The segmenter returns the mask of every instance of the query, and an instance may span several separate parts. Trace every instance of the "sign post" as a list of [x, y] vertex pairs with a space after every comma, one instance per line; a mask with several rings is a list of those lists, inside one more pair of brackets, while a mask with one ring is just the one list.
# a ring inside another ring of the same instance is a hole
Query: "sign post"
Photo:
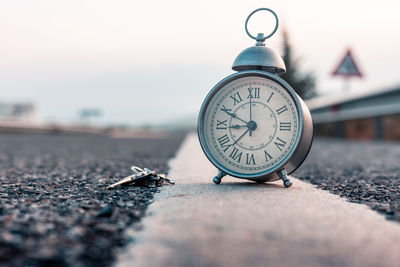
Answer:
[[362, 78], [363, 76], [355, 61], [350, 49], [348, 49], [345, 54], [345, 55], [337, 66], [332, 73], [332, 76], [340, 76], [344, 78], [344, 85], [343, 87], [344, 91], [350, 90], [349, 89], [349, 84], [350, 78], [355, 77], [357, 77]]

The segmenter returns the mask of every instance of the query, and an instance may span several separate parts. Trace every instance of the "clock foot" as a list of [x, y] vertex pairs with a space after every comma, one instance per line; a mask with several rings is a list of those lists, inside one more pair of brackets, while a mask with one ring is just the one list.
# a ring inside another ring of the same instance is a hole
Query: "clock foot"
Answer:
[[283, 180], [284, 186], [287, 188], [291, 186], [292, 184], [292, 182], [288, 179], [287, 172], [284, 168], [283, 170], [282, 170], [277, 173], [279, 177]]
[[216, 184], [220, 184], [222, 179], [222, 178], [227, 174], [219, 170], [218, 173], [218, 175], [213, 178], [213, 182]]

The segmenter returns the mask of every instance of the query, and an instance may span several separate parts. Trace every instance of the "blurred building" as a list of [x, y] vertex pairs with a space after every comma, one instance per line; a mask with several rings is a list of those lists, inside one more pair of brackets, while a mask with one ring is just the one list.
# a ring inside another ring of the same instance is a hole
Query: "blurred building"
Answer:
[[102, 113], [101, 109], [95, 108], [87, 108], [80, 110], [80, 123], [83, 125], [96, 125], [101, 124], [101, 121]]
[[365, 139], [370, 140], [374, 139], [391, 140], [400, 140], [400, 86], [379, 91], [354, 94], [346, 93], [339, 97], [321, 98], [312, 99], [307, 102], [312, 115], [315, 129], [315, 135], [330, 137], [357, 139]]
[[39, 122], [38, 114], [35, 104], [30, 102], [22, 103], [0, 102], [0, 124], [35, 124]]

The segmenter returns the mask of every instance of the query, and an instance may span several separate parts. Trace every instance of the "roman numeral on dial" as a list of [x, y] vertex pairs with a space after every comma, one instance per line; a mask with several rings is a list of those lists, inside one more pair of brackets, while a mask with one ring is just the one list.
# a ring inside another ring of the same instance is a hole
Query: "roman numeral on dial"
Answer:
[[232, 145], [227, 143], [231, 142], [230, 141], [230, 140], [226, 133], [225, 135], [222, 136], [218, 138], [218, 141], [222, 148], [225, 153], [229, 148]]
[[291, 123], [289, 122], [280, 122], [280, 131], [290, 131], [291, 129]]
[[225, 107], [225, 105], [223, 105], [223, 108], [222, 106], [221, 110], [229, 114], [230, 113], [232, 109], [229, 109]]
[[253, 165], [257, 164], [255, 163], [255, 159], [254, 154], [251, 154], [251, 155], [248, 153], [246, 153], [246, 164], [249, 165]]
[[219, 130], [223, 130], [227, 129], [227, 120], [225, 120], [221, 121], [217, 120], [217, 128], [215, 129]]
[[277, 114], [279, 115], [284, 112], [288, 110], [286, 106], [286, 105], [276, 110]]
[[236, 93], [230, 96], [233, 100], [234, 101], [234, 105], [239, 104], [242, 100], [241, 96], [240, 96], [239, 92], [236, 92]]
[[242, 156], [242, 152], [240, 152], [237, 148], [233, 148], [233, 150], [229, 156], [234, 160], [238, 162], [239, 164]]
[[268, 102], [269, 103], [271, 99], [274, 94], [274, 92], [271, 92], [270, 96], [267, 98], [266, 102]]
[[281, 138], [277, 137], [275, 142], [274, 143], [279, 150], [282, 151], [282, 147], [283, 149], [286, 144], [286, 141], [282, 140]]
[[265, 149], [264, 154], [265, 152], [265, 157], [267, 162], [272, 159], [272, 157]]
[[247, 98], [260, 98], [260, 88], [255, 88], [249, 87], [248, 90], [249, 94]]

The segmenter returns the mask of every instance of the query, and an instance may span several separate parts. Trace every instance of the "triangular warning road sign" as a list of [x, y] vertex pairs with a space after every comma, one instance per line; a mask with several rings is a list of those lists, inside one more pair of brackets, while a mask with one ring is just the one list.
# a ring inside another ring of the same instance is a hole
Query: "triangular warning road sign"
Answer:
[[353, 76], [362, 77], [363, 75], [360, 71], [354, 59], [350, 50], [347, 50], [347, 51], [344, 57], [340, 62], [338, 66], [335, 69], [332, 74], [334, 76], [342, 76], [349, 77]]

